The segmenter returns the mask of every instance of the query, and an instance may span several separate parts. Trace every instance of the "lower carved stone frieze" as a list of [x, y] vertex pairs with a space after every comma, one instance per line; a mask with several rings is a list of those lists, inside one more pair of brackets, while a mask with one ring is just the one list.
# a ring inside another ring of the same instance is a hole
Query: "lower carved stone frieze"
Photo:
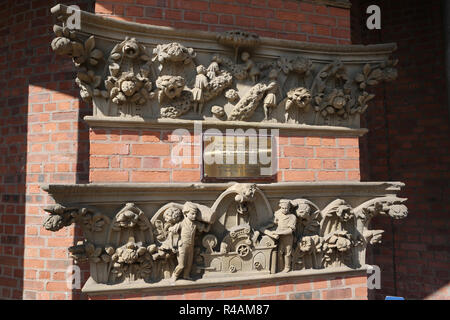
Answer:
[[365, 266], [365, 252], [367, 245], [380, 242], [383, 230], [369, 230], [369, 222], [375, 215], [386, 215], [398, 220], [407, 216], [406, 199], [397, 197], [393, 192], [399, 189], [401, 183], [330, 183], [318, 184], [296, 183], [278, 183], [267, 185], [237, 183], [233, 184], [178, 184], [162, 187], [156, 184], [128, 185], [52, 185], [44, 187], [53, 197], [57, 203], [44, 209], [49, 213], [43, 224], [46, 230], [56, 231], [73, 223], [79, 224], [84, 232], [85, 240], [69, 248], [70, 255], [77, 263], [89, 261], [92, 280], [96, 283], [113, 285], [139, 283], [176, 285], [182, 279], [194, 282], [209, 279], [213, 283], [227, 278], [271, 276], [278, 273], [288, 273], [300, 270], [314, 270], [342, 268], [359, 269]]

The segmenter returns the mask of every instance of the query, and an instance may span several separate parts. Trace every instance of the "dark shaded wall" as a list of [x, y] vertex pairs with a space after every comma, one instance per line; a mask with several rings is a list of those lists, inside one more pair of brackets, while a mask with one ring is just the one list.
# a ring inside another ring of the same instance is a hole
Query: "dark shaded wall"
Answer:
[[[378, 89], [377, 98], [371, 104], [364, 119], [370, 131], [361, 141], [361, 181], [391, 180], [404, 182], [406, 186], [400, 195], [408, 198], [409, 217], [398, 222], [375, 218], [373, 228], [386, 230], [382, 244], [374, 247], [372, 251], [372, 263], [381, 267], [381, 289], [371, 291], [371, 297], [381, 299], [388, 295], [403, 296], [407, 299], [442, 298], [449, 296], [450, 269], [449, 256], [449, 219], [450, 195], [449, 190], [450, 162], [449, 115], [446, 75], [444, 12], [445, 8], [444, 1], [433, 0], [429, 1], [416, 0], [412, 1], [373, 1], [357, 0], [352, 2], [352, 43], [359, 44], [397, 42], [398, 48], [393, 57], [399, 59], [397, 80]], [[368, 30], [366, 26], [366, 7], [375, 3], [381, 7], [381, 30]]]
[[[66, 259], [67, 253], [59, 253], [60, 248], [50, 249], [47, 242], [51, 236], [40, 230], [43, 216], [41, 205], [47, 202], [46, 196], [39, 188], [39, 184], [53, 182], [86, 182], [88, 178], [88, 163], [89, 147], [87, 126], [80, 121], [85, 113], [90, 112], [90, 107], [78, 102], [78, 91], [73, 81], [75, 74], [73, 65], [70, 60], [57, 57], [49, 47], [53, 36], [52, 27], [55, 21], [50, 12], [50, 8], [58, 3], [73, 4], [75, 1], [55, 0], [5, 0], [0, 3], [0, 111], [0, 299], [32, 299], [41, 298], [56, 299], [66, 297], [51, 286], [61, 275], [55, 270], [58, 254]], [[76, 1], [83, 10], [93, 11], [95, 1], [87, 0]], [[42, 296], [37, 295], [39, 291], [44, 292]], [[73, 242], [73, 234], [69, 240]]]

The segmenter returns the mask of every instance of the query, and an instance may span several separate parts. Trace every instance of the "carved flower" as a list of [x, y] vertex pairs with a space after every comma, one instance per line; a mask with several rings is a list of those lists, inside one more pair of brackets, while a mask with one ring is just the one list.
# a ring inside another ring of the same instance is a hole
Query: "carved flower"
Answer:
[[158, 45], [153, 51], [154, 56], [153, 61], [157, 60], [161, 63], [165, 63], [166, 61], [175, 62], [181, 62], [185, 64], [189, 64], [196, 55], [196, 54], [192, 48], [187, 48], [178, 43], [170, 43], [168, 44]]
[[297, 106], [298, 108], [305, 109], [310, 105], [312, 99], [309, 90], [303, 87], [298, 87], [300, 88], [295, 88], [288, 91], [287, 96], [288, 99], [286, 103], [286, 109], [290, 109], [293, 105]]
[[349, 206], [345, 205], [339, 205], [336, 210], [336, 214], [338, 218], [342, 221], [348, 221], [353, 218], [353, 214], [351, 209]]
[[166, 75], [158, 77], [156, 81], [156, 85], [158, 89], [160, 89], [159, 99], [160, 103], [164, 96], [168, 97], [169, 99], [173, 99], [180, 96], [185, 86], [185, 79], [180, 76], [175, 76]]
[[66, 224], [62, 216], [58, 215], [50, 215], [45, 218], [43, 225], [46, 230], [53, 231], [57, 231], [66, 226]]
[[234, 89], [230, 89], [225, 92], [225, 96], [230, 103], [234, 103], [239, 100], [239, 97], [238, 92]]
[[51, 46], [53, 50], [56, 54], [61, 55], [67, 55], [71, 54], [72, 50], [72, 44], [70, 39], [63, 37], [58, 37], [52, 40]]
[[109, 224], [110, 221], [108, 217], [98, 213], [92, 214], [87, 213], [83, 218], [83, 223], [89, 232], [101, 232], [103, 229], [105, 225]]
[[93, 263], [106, 262], [110, 262], [110, 256], [106, 253], [102, 253], [103, 251], [102, 247], [95, 247], [95, 245], [87, 241], [79, 241], [76, 245], [69, 248], [70, 257], [74, 259], [76, 263], [80, 263], [88, 261]]
[[394, 204], [389, 207], [388, 215], [393, 218], [396, 219], [401, 219], [406, 217], [408, 213], [408, 210], [406, 206], [402, 204]]
[[106, 87], [110, 90], [110, 96], [113, 102], [119, 105], [123, 104], [127, 102], [135, 103], [138, 105], [142, 105], [146, 103], [148, 99], [154, 96], [151, 94], [152, 84], [147, 78], [136, 75], [132, 72], [124, 72], [119, 79], [116, 80], [114, 77], [109, 76], [105, 83]]
[[214, 116], [215, 117], [220, 120], [223, 120], [225, 116], [225, 112], [223, 108], [224, 107], [218, 106], [214, 106], [211, 108], [211, 112]]
[[324, 251], [328, 254], [332, 253], [334, 249], [340, 252], [345, 252], [351, 249], [352, 245], [351, 239], [351, 235], [346, 231], [335, 231], [334, 233], [328, 236], [325, 240], [323, 247]]
[[313, 242], [311, 238], [312, 237], [303, 237], [301, 241], [300, 240], [299, 249], [303, 252], [310, 252], [313, 246]]

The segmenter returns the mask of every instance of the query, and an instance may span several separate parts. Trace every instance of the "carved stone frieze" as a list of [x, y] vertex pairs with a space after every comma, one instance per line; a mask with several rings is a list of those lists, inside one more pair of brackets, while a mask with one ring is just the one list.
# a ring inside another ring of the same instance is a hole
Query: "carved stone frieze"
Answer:
[[359, 117], [367, 108], [374, 95], [369, 87], [394, 80], [397, 75], [395, 67], [397, 61], [389, 60], [389, 56], [396, 46], [392, 44], [367, 46], [354, 45], [340, 46], [315, 44], [266, 38], [245, 31], [229, 31], [221, 33], [176, 30], [160, 27], [118, 21], [81, 12], [81, 30], [69, 30], [64, 22], [67, 7], [60, 5], [51, 10], [62, 22], [54, 27], [56, 37], [52, 42], [52, 47], [56, 54], [71, 56], [78, 71], [76, 80], [82, 99], [93, 102], [95, 119], [149, 120], [168, 119], [263, 123], [310, 125], [327, 125], [359, 128]]
[[[401, 184], [362, 183], [324, 184], [279, 183], [267, 185], [236, 184], [209, 184], [189, 185], [179, 184], [168, 186], [150, 184], [132, 185], [52, 185], [44, 187], [58, 203], [44, 209], [50, 214], [44, 221], [44, 229], [56, 231], [73, 223], [81, 224], [86, 239], [68, 250], [77, 263], [88, 262], [91, 267], [91, 278], [98, 284], [118, 285], [140, 281], [150, 284], [174, 284], [199, 281], [205, 279], [215, 280], [230, 277], [245, 277], [339, 268], [358, 269], [365, 265], [365, 250], [368, 244], [374, 244], [381, 241], [382, 230], [370, 230], [368, 224], [375, 215], [386, 215], [398, 220], [407, 216], [406, 199], [398, 198], [392, 190], [398, 189]], [[127, 202], [134, 197], [134, 202]]]

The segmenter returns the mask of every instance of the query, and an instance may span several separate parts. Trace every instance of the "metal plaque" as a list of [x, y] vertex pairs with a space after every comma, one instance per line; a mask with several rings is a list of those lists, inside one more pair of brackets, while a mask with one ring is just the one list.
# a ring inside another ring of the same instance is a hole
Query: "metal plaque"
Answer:
[[272, 135], [235, 135], [204, 134], [202, 156], [203, 164], [202, 168], [203, 180], [221, 180], [264, 179], [271, 178], [276, 172], [276, 141]]

